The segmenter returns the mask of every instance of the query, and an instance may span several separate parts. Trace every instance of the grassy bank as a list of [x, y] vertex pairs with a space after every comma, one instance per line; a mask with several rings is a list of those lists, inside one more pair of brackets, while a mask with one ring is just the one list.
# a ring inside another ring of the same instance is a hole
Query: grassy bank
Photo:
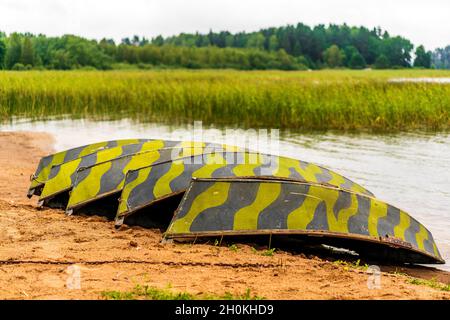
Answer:
[[271, 71], [259, 72], [219, 71], [194, 71], [173, 70], [169, 71], [111, 71], [107, 72], [85, 71], [58, 72], [54, 71], [32, 72], [0, 72], [0, 118], [5, 122], [14, 117], [29, 117], [41, 119], [57, 116], [84, 117], [94, 119], [115, 119], [127, 117], [140, 121], [189, 122], [202, 119], [206, 124], [227, 125], [238, 125], [242, 127], [270, 127], [311, 130], [318, 129], [395, 131], [400, 130], [446, 130], [450, 128], [450, 84], [424, 83], [390, 83], [388, 79], [408, 77], [450, 77], [450, 71], [416, 70], [370, 71], [333, 71], [293, 72]]

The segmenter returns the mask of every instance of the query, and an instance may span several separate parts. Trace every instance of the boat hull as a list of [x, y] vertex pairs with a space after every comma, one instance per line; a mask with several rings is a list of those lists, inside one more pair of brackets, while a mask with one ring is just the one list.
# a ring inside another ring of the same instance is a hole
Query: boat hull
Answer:
[[53, 166], [56, 166], [99, 151], [129, 144], [142, 143], [150, 139], [125, 139], [119, 140], [105, 141], [82, 146], [66, 150], [46, 156], [40, 159], [40, 161], [35, 172], [30, 179], [31, 181], [27, 195], [30, 199], [34, 195], [40, 195], [44, 185], [47, 180]]
[[191, 181], [192, 177], [201, 178], [246, 177], [251, 176], [288, 178], [300, 181], [324, 183], [372, 196], [372, 193], [358, 184], [332, 171], [314, 164], [290, 158], [264, 154], [237, 152], [239, 153], [227, 153], [220, 157], [211, 158], [199, 156], [194, 157], [187, 162], [183, 160], [163, 162], [135, 170], [130, 170], [127, 174], [119, 203], [116, 219], [116, 226], [122, 224], [125, 218], [136, 211], [151, 205], [157, 201], [186, 191]]
[[275, 179], [194, 179], [185, 194], [165, 234], [166, 238], [175, 239], [198, 238], [202, 237], [267, 235], [312, 238], [319, 238], [321, 242], [329, 244], [344, 243], [347, 248], [357, 248], [362, 254], [369, 252], [384, 252], [392, 260], [410, 263], [444, 263], [431, 234], [423, 225], [407, 213], [376, 198], [333, 187], [317, 184]]
[[69, 215], [75, 209], [103, 198], [121, 192], [125, 182], [125, 178], [128, 171], [161, 163], [166, 163], [171, 161], [189, 156], [220, 152], [224, 150], [239, 150], [240, 148], [217, 144], [212, 144], [202, 143], [198, 146], [166, 148], [116, 158], [109, 161], [78, 169], [76, 175], [67, 205], [66, 211]]
[[61, 193], [69, 191], [75, 183], [77, 177], [77, 173], [80, 169], [95, 166], [116, 159], [127, 156], [142, 154], [147, 152], [165, 149], [196, 146], [194, 145], [204, 146], [204, 144], [188, 141], [153, 140], [150, 140], [145, 142], [133, 144], [128, 144], [116, 147], [101, 150], [58, 165], [53, 166], [43, 187], [39, 200], [42, 203], [47, 202]]

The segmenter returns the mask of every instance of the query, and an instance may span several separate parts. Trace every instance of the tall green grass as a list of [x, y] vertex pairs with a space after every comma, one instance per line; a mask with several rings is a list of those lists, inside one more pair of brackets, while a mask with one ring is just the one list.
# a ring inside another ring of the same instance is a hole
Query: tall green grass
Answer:
[[416, 70], [374, 71], [317, 71], [307, 72], [206, 70], [200, 71], [172, 70], [168, 71], [82, 71], [60, 72], [55, 71], [9, 72], [0, 72], [0, 121], [8, 121], [15, 116], [39, 119], [62, 117], [100, 119], [115, 119], [130, 118], [140, 122], [153, 121], [180, 123], [202, 120], [207, 124], [224, 125], [237, 125], [241, 127], [272, 127], [288, 129], [312, 130], [319, 129], [396, 131], [401, 130], [448, 130], [450, 126], [450, 84], [422, 83], [390, 83], [388, 79], [407, 77], [450, 77], [450, 71]]

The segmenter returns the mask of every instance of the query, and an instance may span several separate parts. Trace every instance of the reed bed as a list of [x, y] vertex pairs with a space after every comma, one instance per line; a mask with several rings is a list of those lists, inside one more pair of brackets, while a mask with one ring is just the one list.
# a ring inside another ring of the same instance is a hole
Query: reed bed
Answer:
[[397, 83], [388, 82], [390, 78], [424, 77], [450, 77], [450, 71], [419, 70], [367, 71], [315, 71], [307, 72], [206, 70], [197, 71], [177, 70], [158, 71], [41, 71], [19, 72], [0, 72], [0, 118], [2, 122], [17, 118], [29, 118], [37, 120], [63, 117], [105, 120], [130, 118], [140, 122], [159, 121], [170, 123], [183, 123], [201, 120], [206, 124], [246, 127], [264, 127], [303, 130], [375, 130], [379, 131], [428, 130], [448, 130], [450, 126], [450, 84], [401, 82]]

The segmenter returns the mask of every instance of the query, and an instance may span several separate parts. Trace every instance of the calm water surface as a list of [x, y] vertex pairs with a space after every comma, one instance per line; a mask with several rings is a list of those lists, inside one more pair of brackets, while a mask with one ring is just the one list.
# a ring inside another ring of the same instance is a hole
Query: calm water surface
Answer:
[[450, 84], [450, 78], [440, 77], [423, 77], [419, 78], [395, 78], [389, 79], [389, 82], [394, 82], [405, 83], [409, 82], [420, 83], [433, 83]]
[[[279, 151], [281, 155], [289, 156], [316, 163], [334, 170], [365, 186], [379, 198], [408, 212], [422, 223], [432, 232], [439, 249], [447, 264], [439, 267], [450, 271], [450, 134], [407, 134], [385, 135], [361, 134], [302, 134], [290, 132], [283, 132], [280, 138]], [[51, 133], [55, 139], [55, 150], [61, 150], [97, 141], [124, 138], [139, 138], [190, 139], [192, 131], [189, 127], [171, 127], [159, 124], [136, 124], [126, 120], [107, 122], [95, 122], [84, 120], [58, 120], [43, 122], [30, 122], [23, 119], [6, 124], [0, 125], [0, 130], [29, 131], [39, 131]], [[214, 142], [225, 142], [224, 129], [203, 129], [203, 140]], [[243, 143], [242, 134], [235, 133], [237, 145]], [[264, 150], [264, 145], [259, 151], [274, 151]]]

